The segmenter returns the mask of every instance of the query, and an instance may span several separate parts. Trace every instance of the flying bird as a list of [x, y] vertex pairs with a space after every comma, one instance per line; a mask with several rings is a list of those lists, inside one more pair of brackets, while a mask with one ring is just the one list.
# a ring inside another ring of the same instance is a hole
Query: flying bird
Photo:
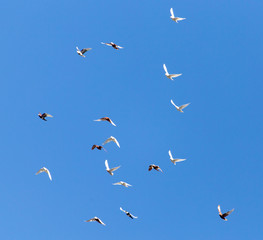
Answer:
[[175, 80], [172, 78], [175, 78], [180, 76], [183, 74], [169, 74], [167, 70], [167, 68], [165, 64], [163, 64], [163, 67], [165, 71], [165, 76], [171, 80]]
[[108, 162], [109, 161], [105, 160], [106, 171], [111, 175], [113, 176], [114, 175], [113, 172], [118, 169], [120, 168], [120, 166], [116, 167], [110, 169], [108, 163]]
[[85, 220], [85, 222], [95, 222], [95, 221], [105, 226], [107, 225], [103, 223], [99, 218], [95, 216], [95, 217], [88, 220]]
[[150, 164], [152, 165], [149, 165], [148, 171], [152, 171], [150, 170], [155, 169], [156, 171], [160, 171], [163, 172], [161, 168], [157, 165], [154, 164]]
[[187, 160], [185, 159], [174, 159], [172, 155], [170, 150], [168, 151], [170, 158], [171, 161], [175, 166], [177, 162], [181, 162]]
[[102, 150], [102, 148], [105, 152], [106, 150], [104, 147], [97, 145], [94, 144], [91, 149], [92, 150], [94, 150], [96, 147], [98, 150]]
[[171, 101], [172, 105], [174, 105], [177, 110], [183, 113], [182, 109], [183, 109], [189, 105], [190, 103], [185, 104], [180, 106], [175, 105], [172, 99]]
[[135, 219], [139, 217], [137, 217], [128, 212], [124, 210], [120, 207], [120, 210], [123, 212], [132, 219], [134, 219], [135, 217]]
[[116, 144], [120, 149], [120, 147], [119, 143], [115, 137], [112, 136], [108, 138], [103, 144], [104, 145], [112, 141], [116, 143]]
[[219, 204], [218, 206], [218, 210], [220, 218], [221, 218], [225, 221], [227, 221], [226, 217], [231, 214], [234, 210], [234, 209], [231, 210], [227, 212], [222, 214], [221, 209]]
[[40, 113], [38, 114], [39, 118], [40, 118], [45, 121], [47, 121], [46, 118], [47, 117], [53, 117], [53, 116], [47, 113], [43, 113], [43, 114]]
[[171, 8], [170, 11], [171, 15], [170, 18], [177, 23], [179, 22], [177, 21], [181, 21], [187, 19], [185, 18], [175, 17], [174, 15], [173, 8]]
[[109, 117], [105, 117], [101, 118], [93, 121], [107, 121], [113, 125], [114, 126], [116, 126], [113, 122]]
[[48, 169], [44, 167], [43, 167], [35, 174], [38, 175], [40, 173], [44, 172], [48, 174], [50, 180], [52, 181], [52, 178], [50, 173]]
[[121, 181], [120, 182], [114, 183], [112, 184], [115, 185], [121, 185], [125, 187], [133, 186], [125, 182]]
[[93, 48], [85, 48], [81, 50], [80, 51], [78, 47], [76, 47], [78, 55], [83, 56], [81, 57], [85, 57], [85, 55], [84, 55], [86, 52], [91, 50]]
[[124, 48], [120, 46], [119, 46], [112, 42], [108, 43], [101, 42], [101, 44], [104, 44], [108, 46], [111, 46], [117, 50]]

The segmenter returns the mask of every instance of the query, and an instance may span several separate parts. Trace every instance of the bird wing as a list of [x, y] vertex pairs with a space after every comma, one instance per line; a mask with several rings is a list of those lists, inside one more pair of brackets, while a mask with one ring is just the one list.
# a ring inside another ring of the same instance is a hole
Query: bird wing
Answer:
[[106, 170], [110, 170], [109, 169], [108, 161], [106, 159], [105, 162]]
[[42, 168], [35, 174], [38, 175], [40, 173], [44, 172], [44, 169]]
[[111, 119], [110, 118], [110, 123], [114, 126], [116, 126]]
[[91, 50], [91, 48], [85, 48], [81, 50], [81, 53], [84, 54], [86, 52]]
[[105, 224], [100, 220], [102, 219], [97, 218], [97, 221], [101, 224], [105, 226], [107, 224]]
[[112, 172], [120, 168], [120, 166], [116, 167], [115, 167], [109, 170]]
[[124, 183], [128, 186], [133, 186], [127, 183]]
[[107, 139], [103, 144], [104, 145], [110, 142], [110, 141], [114, 141], [113, 140], [111, 137]]
[[116, 182], [118, 183], [113, 183], [113, 185], [122, 185], [122, 183], [120, 182]]
[[93, 217], [92, 219], [86, 220], [84, 221], [87, 222], [91, 222], [95, 220]]
[[191, 103], [186, 103], [188, 104], [185, 104], [181, 106], [180, 105], [180, 109], [183, 109], [189, 105]]
[[118, 48], [123, 49], [123, 47], [116, 45]]
[[132, 217], [133, 218], [137, 219], [139, 217], [132, 215], [130, 212], [130, 214]]
[[187, 160], [185, 159], [174, 159], [175, 162], [181, 162]]
[[222, 214], [221, 211], [220, 205], [218, 205], [218, 210], [219, 214]]
[[78, 52], [79, 50], [79, 49], [77, 45], [76, 48]]
[[163, 68], [164, 68], [166, 74], [169, 74], [167, 70], [167, 68], [165, 64], [163, 64]]
[[102, 121], [101, 117], [100, 119], [94, 120], [95, 121]]
[[112, 139], [116, 144], [120, 149], [120, 144], [119, 143], [115, 137], [111, 137]]
[[102, 148], [106, 153], [107, 151], [103, 146]]
[[150, 171], [154, 168], [153, 167], [151, 164], [148, 169], [148, 171]]
[[174, 15], [173, 8], [170, 9], [171, 17], [175, 18], [174, 17]]
[[108, 45], [106, 46], [111, 46], [113, 45], [109, 43], [105, 43], [101, 42], [103, 44]]
[[47, 114], [46, 112], [46, 117], [54, 117], [50, 114]]
[[171, 100], [172, 105], [174, 105], [176, 109], [180, 108], [174, 104], [173, 100]]
[[162, 173], [163, 172], [161, 168], [159, 166], [158, 171], [159, 169]]
[[168, 152], [171, 160], [172, 158], [173, 160], [173, 157], [170, 150]]
[[234, 210], [234, 209], [231, 210], [223, 214], [223, 217], [225, 217], [232, 213]]
[[170, 74], [171, 77], [175, 78], [181, 76], [183, 74]]
[[52, 181], [52, 178], [49, 170], [47, 169], [45, 169], [45, 171], [48, 175], [50, 180]]
[[124, 212], [124, 213], [128, 213], [127, 212], [120, 207], [120, 210]]

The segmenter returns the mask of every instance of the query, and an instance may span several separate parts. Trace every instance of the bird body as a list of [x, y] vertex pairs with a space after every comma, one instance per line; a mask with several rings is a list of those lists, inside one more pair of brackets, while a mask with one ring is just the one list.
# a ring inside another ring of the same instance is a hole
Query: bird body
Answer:
[[112, 42], [108, 43], [101, 42], [101, 44], [104, 44], [108, 46], [112, 46], [114, 49], [118, 50], [124, 48], [120, 46], [119, 46]]
[[137, 218], [139, 218], [135, 216], [128, 212], [124, 210], [120, 207], [120, 210], [123, 212], [132, 219]]
[[183, 109], [189, 105], [190, 103], [185, 104], [180, 106], [175, 105], [172, 99], [171, 101], [172, 105], [179, 111], [183, 113], [182, 109]]
[[177, 23], [179, 22], [177, 21], [181, 21], [186, 19], [187, 18], [175, 17], [174, 15], [173, 8], [171, 8], [170, 11], [171, 15], [170, 18]]
[[109, 117], [105, 117], [101, 118], [93, 121], [107, 121], [113, 125], [114, 126], [116, 126], [113, 122]]
[[103, 144], [104, 145], [112, 141], [116, 143], [116, 144], [120, 149], [120, 147], [119, 143], [115, 137], [112, 136], [108, 138]]
[[224, 220], [225, 221], [227, 221], [226, 217], [231, 214], [234, 210], [234, 209], [231, 210], [227, 212], [222, 214], [221, 209], [219, 204], [218, 206], [218, 210], [220, 218]]
[[49, 171], [46, 167], [42, 167], [36, 174], [37, 175], [40, 173], [44, 172], [48, 174], [50, 180], [52, 181], [52, 179], [51, 175]]
[[45, 121], [47, 121], [46, 118], [47, 117], [53, 117], [53, 116], [47, 113], [45, 113], [41, 114], [40, 111], [38, 115], [39, 117], [40, 118]]
[[133, 186], [125, 182], [121, 181], [120, 182], [114, 183], [112, 184], [115, 185], [121, 185], [125, 187]]
[[175, 166], [177, 162], [181, 162], [187, 160], [185, 159], [174, 159], [172, 155], [170, 150], [168, 151], [170, 158], [171, 162], [174, 163]]
[[94, 150], [96, 147], [98, 150], [102, 150], [102, 148], [105, 152], [106, 151], [104, 147], [97, 145], [94, 144], [91, 149], [92, 150]]
[[148, 171], [152, 171], [150, 170], [155, 169], [156, 171], [160, 171], [163, 172], [161, 168], [157, 165], [154, 164], [150, 164], [152, 165], [149, 165]]
[[111, 175], [113, 176], [114, 175], [113, 172], [117, 170], [119, 167], [120, 169], [120, 166], [116, 167], [110, 169], [108, 163], [108, 162], [109, 161], [105, 160], [106, 171]]
[[163, 64], [163, 67], [165, 71], [165, 76], [171, 80], [175, 80], [172, 78], [175, 78], [180, 76], [183, 74], [169, 74], [167, 68], [165, 64]]
[[76, 47], [78, 55], [83, 56], [81, 57], [85, 57], [85, 55], [84, 55], [86, 52], [91, 50], [93, 48], [85, 48], [81, 50], [80, 51], [78, 47]]
[[107, 225], [100, 220], [102, 219], [99, 219], [99, 218], [95, 216], [95, 217], [88, 220], [85, 220], [85, 222], [95, 222], [95, 221], [105, 226]]

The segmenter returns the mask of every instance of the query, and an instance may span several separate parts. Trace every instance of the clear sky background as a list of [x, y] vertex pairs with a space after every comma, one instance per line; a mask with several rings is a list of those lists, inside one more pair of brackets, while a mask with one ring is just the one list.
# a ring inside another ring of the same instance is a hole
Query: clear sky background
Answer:
[[[37, 240], [128, 239], [234, 240], [261, 239], [263, 234], [261, 213], [263, 197], [262, 182], [263, 159], [262, 144], [263, 124], [262, 103], [262, 58], [263, 52], [262, 1], [219, 0], [143, 1], [139, 0], [85, 1], [25, 1], [12, 0], [1, 2], [0, 14], [1, 28], [1, 71], [0, 91], [1, 119], [0, 204], [1, 208], [0, 231], [1, 238], [7, 240]], [[117, 137], [121, 146], [120, 150], [113, 142], [106, 145], [107, 152], [90, 149], [93, 144], [100, 144], [111, 136]], [[218, 217], [217, 204], [221, 204], [222, 212], [235, 208], [227, 223]], [[163, 62], [171, 73], [184, 73], [172, 82], [164, 76]], [[171, 98], [179, 105], [191, 102], [183, 114], [179, 112], [170, 104]], [[104, 160], [109, 160], [110, 167], [121, 166], [112, 177], [105, 171]], [[168, 154], [169, 148], [175, 157], [188, 159], [174, 166], [170, 161]], [[177, 24], [171, 20], [169, 10], [172, 6], [176, 16], [188, 18]], [[53, 178], [52, 183], [46, 174], [34, 175], [43, 165], [49, 169]], [[165, 173], [147, 172], [150, 163], [158, 164]], [[106, 122], [94, 122], [93, 120], [107, 115], [116, 123], [115, 127]], [[107, 226], [82, 221], [95, 216], [100, 217]], [[92, 48], [83, 59], [75, 51], [76, 45], [80, 48]], [[38, 118], [38, 112], [46, 112], [55, 116], [46, 122]], [[115, 42], [125, 48], [118, 51], [99, 42]], [[139, 217], [134, 221], [119, 210], [120, 206]], [[131, 183], [132, 188], [125, 188], [111, 184], [121, 180]]]

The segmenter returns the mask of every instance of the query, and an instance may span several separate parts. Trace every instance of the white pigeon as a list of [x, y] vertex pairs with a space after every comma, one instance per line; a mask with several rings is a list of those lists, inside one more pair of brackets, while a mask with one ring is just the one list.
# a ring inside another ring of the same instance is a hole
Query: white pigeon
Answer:
[[172, 79], [180, 76], [183, 74], [169, 74], [167, 70], [167, 68], [165, 64], [163, 64], [163, 67], [165, 71], [165, 76], [171, 80], [174, 80]]
[[126, 214], [128, 216], [133, 219], [135, 218], [139, 218], [135, 216], [128, 212], [124, 210], [120, 207], [120, 210]]
[[120, 168], [120, 166], [116, 167], [110, 169], [108, 163], [108, 162], [109, 161], [105, 160], [106, 171], [111, 175], [115, 175], [112, 173], [119, 168]]
[[50, 180], [52, 181], [52, 178], [50, 173], [48, 169], [44, 167], [43, 167], [35, 174], [38, 175], [40, 173], [44, 172], [48, 174]]
[[81, 50], [80, 51], [78, 47], [76, 47], [78, 55], [83, 56], [81, 57], [85, 57], [84, 53], [85, 53], [93, 48], [85, 48]]
[[99, 218], [95, 216], [95, 217], [88, 220], [85, 220], [85, 222], [95, 222], [95, 221], [105, 226], [107, 225], [100, 220], [102, 219], [99, 219]]
[[177, 162], [181, 162], [187, 160], [185, 159], [174, 159], [172, 155], [170, 150], [168, 151], [170, 158], [171, 162], [174, 163], [175, 166]]
[[104, 145], [112, 141], [116, 143], [116, 144], [120, 149], [120, 147], [119, 143], [115, 137], [112, 136], [108, 138], [102, 145]]
[[115, 185], [121, 185], [126, 187], [133, 186], [125, 182], [121, 181], [120, 182], [114, 183], [112, 184]]
[[190, 103], [185, 104], [180, 106], [175, 105], [172, 99], [171, 101], [172, 105], [174, 105], [177, 110], [183, 113], [182, 109], [183, 109], [189, 105]]
[[173, 8], [171, 8], [170, 11], [171, 15], [170, 18], [177, 23], [179, 22], [177, 21], [185, 20], [186, 18], [175, 17], [174, 15]]

